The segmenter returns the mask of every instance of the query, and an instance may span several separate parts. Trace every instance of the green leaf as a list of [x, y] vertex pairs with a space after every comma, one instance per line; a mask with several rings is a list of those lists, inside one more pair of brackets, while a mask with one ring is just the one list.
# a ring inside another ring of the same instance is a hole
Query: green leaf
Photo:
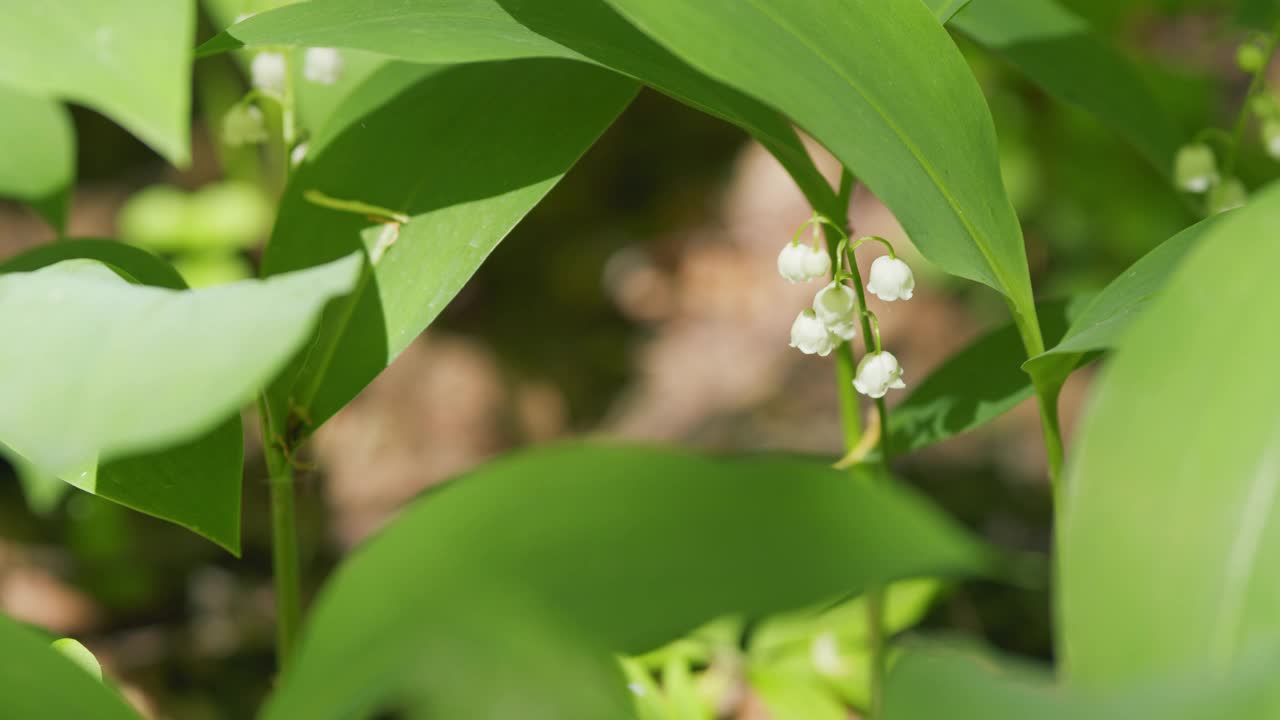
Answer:
[[1088, 353], [1113, 349], [1117, 345], [1126, 329], [1147, 307], [1188, 253], [1229, 214], [1213, 216], [1186, 229], [1155, 248], [1112, 281], [1074, 320], [1060, 341], [1046, 352], [1027, 361], [1024, 366], [1027, 372], [1044, 386], [1058, 389]]
[[635, 79], [692, 106], [736, 124], [752, 134], [785, 166], [814, 206], [831, 213], [836, 199], [788, 122], [774, 110], [702, 74], [635, 29], [602, 0], [558, 0], [549, 3], [508, 0], [317, 0], [254, 16], [230, 28], [201, 47], [198, 52], [208, 54], [237, 48], [270, 45], [328, 46], [368, 51], [418, 63], [455, 63], [538, 57], [556, 57], [596, 63]]
[[817, 678], [799, 673], [770, 669], [753, 669], [749, 679], [752, 688], [760, 697], [773, 720], [846, 720], [850, 715], [833, 693]]
[[926, 0], [926, 4], [932, 9], [939, 22], [945, 25], [950, 22], [955, 15], [966, 7], [971, 0]]
[[303, 197], [312, 191], [387, 208], [410, 217], [386, 251], [376, 251], [382, 227], [365, 232], [363, 248], [380, 257], [371, 273], [366, 270], [355, 295], [356, 299], [326, 315], [317, 343], [270, 390], [274, 407], [314, 427], [345, 405], [437, 316], [513, 226], [540, 201], [633, 97], [635, 86], [621, 77], [585, 64], [556, 60], [528, 60], [432, 68], [396, 63], [377, 72], [332, 118], [327, 131], [312, 141], [307, 161], [298, 169], [283, 200], [263, 265], [268, 275], [306, 267], [360, 249], [369, 218], [318, 206]]
[[102, 681], [102, 668], [96, 657], [81, 643], [73, 638], [62, 638], [52, 642], [51, 647], [69, 659], [96, 680]]
[[[833, 470], [825, 462], [767, 455], [722, 460], [653, 449], [568, 445], [532, 451], [494, 462], [409, 506], [391, 526], [352, 557], [321, 593], [290, 670], [269, 706], [266, 718], [362, 717], [414, 682], [432, 703], [470, 697], [496, 703], [508, 690], [479, 675], [439, 682], [420, 670], [447, 662], [486, 663], [485, 648], [439, 646], [432, 638], [466, 636], [493, 643], [502, 631], [520, 638], [551, 617], [578, 634], [580, 647], [617, 672], [612, 653], [632, 654], [653, 649], [716, 617], [733, 614], [764, 616], [902, 577], [985, 573], [990, 567], [987, 553], [930, 506], [898, 486]], [[488, 601], [524, 601], [535, 615], [529, 625], [493, 627]], [[551, 690], [525, 699], [549, 717], [588, 717], [556, 712], [558, 699]], [[465, 713], [432, 717], [491, 717]]]
[[1187, 138], [1185, 133], [1124, 56], [1094, 34], [1086, 21], [1051, 0], [974, 0], [952, 20], [951, 26], [1002, 57], [1057, 100], [1085, 110], [1138, 149], [1157, 170], [1166, 176], [1171, 175], [1174, 154]]
[[1278, 697], [1273, 679], [1280, 660], [1274, 652], [1253, 657], [1247, 669], [1227, 677], [1190, 673], [1178, 674], [1109, 692], [1092, 692], [1054, 684], [1049, 673], [1025, 663], [939, 649], [919, 649], [906, 653], [891, 670], [886, 689], [886, 720], [936, 720], [940, 718], [981, 718], [988, 720], [1133, 720], [1140, 717], [1163, 720], [1262, 720], [1273, 717]]
[[171, 265], [151, 253], [124, 243], [105, 239], [74, 239], [38, 246], [0, 264], [0, 274], [35, 271], [65, 260], [84, 259], [95, 260], [110, 268], [123, 278], [142, 285], [179, 290], [186, 289], [186, 284]]
[[138, 720], [139, 716], [130, 709], [120, 697], [62, 653], [50, 646], [50, 641], [4, 615], [0, 615], [0, 649], [2, 647], [4, 672], [0, 673], [0, 715], [9, 718], [74, 718], [85, 720]]
[[980, 90], [961, 54], [926, 6], [918, 0], [790, 0], [784, 4], [764, 0], [608, 0], [636, 25], [700, 70], [783, 111], [842, 160], [892, 210], [920, 251], [945, 271], [987, 284], [1008, 296], [1028, 348], [1039, 351], [1040, 342], [1020, 226], [1002, 185], [993, 122]]
[[1223, 673], [1251, 646], [1280, 638], [1275, 606], [1280, 590], [1280, 524], [1271, 522], [1280, 501], [1280, 374], [1276, 373], [1280, 335], [1273, 331], [1280, 308], [1280, 284], [1275, 282], [1275, 268], [1280, 265], [1280, 244], [1274, 243], [1274, 229], [1280, 221], [1280, 184], [1257, 193], [1249, 205], [1213, 224], [1165, 285], [1158, 298], [1133, 322], [1096, 389], [1078, 435], [1063, 491], [1059, 534], [1061, 631], [1067, 671], [1073, 680], [1091, 686], [1109, 686], [1183, 669]]
[[175, 164], [185, 165], [189, 158], [190, 78], [195, 17], [193, 0], [60, 0], [56, 3], [16, 2], [6, 3], [4, 22], [0, 24], [0, 83], [35, 94], [59, 98], [88, 106], [115, 120]]
[[70, 114], [60, 102], [43, 97], [35, 96], [0, 85], [0, 141], [0, 146], [5, 149], [0, 158], [0, 196], [18, 199], [32, 206], [59, 232], [64, 227], [70, 193], [75, 178], [75, 136]]
[[360, 260], [353, 257], [310, 271], [266, 281], [252, 281], [204, 291], [179, 291], [131, 284], [101, 264], [87, 260], [69, 260], [27, 273], [12, 270], [61, 255], [101, 256], [116, 266], [165, 286], [182, 283], [144, 251], [98, 240], [54, 245], [19, 258], [0, 277], [0, 335], [8, 340], [0, 349], [0, 390], [7, 402], [0, 409], [0, 443], [45, 475], [55, 475], [82, 489], [187, 527], [238, 554], [242, 448], [238, 410], [268, 381], [308, 337], [313, 321], [329, 298], [350, 290]]
[[[946, 362], [913, 388], [903, 403], [890, 413], [891, 443], [894, 452], [910, 452], [979, 427], [999, 417], [1033, 395], [1034, 389], [1030, 377], [1022, 370], [1025, 354], [1016, 325], [1009, 324], [982, 337], [949, 358]], [[1061, 336], [1067, 323], [1068, 302], [1040, 303], [1038, 315], [1043, 324], [1044, 336], [1051, 341]]]

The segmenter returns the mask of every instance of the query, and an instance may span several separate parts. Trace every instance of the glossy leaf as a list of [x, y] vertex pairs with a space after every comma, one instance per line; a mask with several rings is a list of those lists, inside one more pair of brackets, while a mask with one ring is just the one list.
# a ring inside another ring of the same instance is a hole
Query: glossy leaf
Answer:
[[1280, 309], [1280, 286], [1273, 277], [1280, 255], [1273, 231], [1280, 221], [1280, 186], [1273, 185], [1257, 194], [1249, 205], [1215, 223], [1175, 271], [1157, 299], [1133, 323], [1097, 387], [1077, 438], [1064, 489], [1059, 533], [1061, 636], [1070, 678], [1089, 686], [1111, 686], [1188, 668], [1211, 674], [1225, 672], [1252, 646], [1280, 640], [1280, 624], [1274, 611], [1280, 588], [1280, 524], [1271, 522], [1280, 501], [1280, 374], [1275, 370], [1280, 338], [1273, 328]]
[[[0, 409], [0, 441], [44, 475], [55, 475], [84, 490], [183, 525], [238, 553], [241, 443], [238, 412], [300, 346], [324, 303], [351, 288], [359, 262], [354, 256], [314, 270], [267, 281], [251, 281], [205, 291], [180, 291], [131, 284], [98, 262], [71, 259], [38, 270], [0, 275], [0, 333], [8, 340], [0, 349], [0, 389], [7, 401]], [[77, 244], [88, 253], [117, 256], [115, 263], [143, 275], [163, 274], [137, 260], [147, 253], [121, 246], [106, 252], [107, 242]], [[76, 249], [68, 243], [44, 254]]]
[[189, 158], [190, 76], [195, 17], [193, 0], [61, 0], [52, 3], [11, 1], [4, 4], [4, 22], [0, 24], [0, 83], [35, 94], [77, 102], [107, 115], [176, 164], [185, 164]]
[[0, 161], [0, 197], [17, 199], [31, 205], [57, 230], [61, 230], [65, 222], [69, 198], [75, 175], [75, 135], [69, 112], [55, 100], [0, 86], [0, 148], [4, 148]]
[[1155, 248], [1116, 278], [1085, 307], [1063, 335], [1061, 341], [1042, 354], [1026, 362], [1025, 370], [1040, 381], [1058, 388], [1087, 353], [1114, 349], [1131, 323], [1144, 311], [1185, 257], [1227, 214], [1212, 217], [1186, 229]]
[[[284, 198], [263, 266], [267, 274], [286, 272], [345, 255], [362, 247], [381, 258], [358, 286], [356, 305], [345, 304], [326, 316], [318, 341], [271, 389], [278, 413], [293, 413], [314, 427], [345, 405], [438, 315], [505, 235], [544, 196], [630, 101], [636, 85], [611, 73], [585, 64], [558, 60], [527, 60], [432, 68], [396, 63], [377, 72], [333, 117], [326, 132], [312, 141], [307, 161], [298, 170]], [[341, 212], [309, 202], [303, 195], [312, 191], [391, 209], [411, 217], [390, 245], [365, 215]]]
[[3, 650], [3, 670], [0, 674], [0, 716], [11, 718], [74, 718], [85, 720], [138, 720], [139, 716], [129, 708], [118, 694], [109, 689], [70, 659], [51, 646], [49, 639], [0, 614], [0, 646]]
[[1087, 22], [1052, 0], [974, 0], [952, 19], [951, 26], [999, 55], [1056, 99], [1085, 110], [1138, 149], [1157, 170], [1166, 176], [1172, 173], [1173, 157], [1187, 136], [1125, 57], [1094, 34]]
[[103, 239], [72, 239], [38, 246], [0, 263], [0, 274], [20, 272], [32, 272], [65, 260], [86, 259], [97, 261], [107, 266], [125, 279], [138, 284], [177, 290], [186, 289], [186, 284], [172, 266], [152, 253], [121, 242]]
[[[480, 664], [492, 659], [483, 647], [441, 647], [433, 638], [471, 636], [495, 644], [497, 632], [521, 639], [553, 617], [577, 634], [579, 647], [616, 672], [612, 653], [632, 654], [655, 648], [716, 617], [735, 613], [754, 618], [864, 589], [870, 584], [903, 577], [984, 573], [990, 569], [988, 554], [929, 505], [899, 487], [833, 470], [825, 462], [767, 455], [715, 460], [679, 452], [633, 448], [568, 445], [527, 452], [494, 462], [411, 505], [339, 571], [317, 602], [292, 667], [268, 709], [266, 718], [328, 718], [364, 716], [415, 683], [425, 702], [448, 704], [451, 698], [483, 698], [490, 704], [505, 696], [505, 688], [475, 676], [435, 682], [423, 669], [457, 659]], [[494, 627], [485, 605], [491, 598], [528, 603], [519, 623], [510, 610], [503, 627]], [[550, 688], [538, 697], [521, 698], [548, 717], [589, 717], [556, 712], [561, 701]], [[465, 548], [465, 552], [423, 552], [423, 548]], [[463, 712], [432, 717], [493, 717]]]
[[[946, 360], [944, 364], [917, 384], [908, 384], [912, 388], [906, 399], [890, 413], [891, 445], [895, 453], [912, 451], [974, 429], [1001, 416], [1034, 394], [1031, 378], [1021, 369], [1026, 355], [1016, 326], [1009, 324], [978, 339]], [[1068, 302], [1040, 303], [1038, 315], [1043, 325], [1044, 337], [1051, 341], [1061, 336], [1067, 324]]]
[[936, 720], [940, 718], [981, 718], [988, 720], [1132, 720], [1139, 717], [1166, 720], [1262, 720], [1273, 717], [1279, 695], [1275, 689], [1274, 675], [1280, 659], [1273, 653], [1253, 657], [1249, 667], [1228, 677], [1183, 673], [1108, 692], [1093, 692], [1054, 684], [1048, 672], [1024, 663], [962, 653], [955, 650], [919, 649], [906, 653], [891, 670], [886, 691], [886, 720]]
[[752, 134], [777, 157], [814, 205], [832, 213], [836, 196], [818, 172], [789, 123], [774, 110], [702, 74], [635, 29], [602, 0], [557, 0], [553, 3], [516, 0], [317, 0], [257, 15], [232, 27], [202, 46], [203, 53], [267, 45], [329, 46], [368, 51], [418, 63], [454, 63], [538, 57], [556, 57], [596, 63], [638, 80], [689, 105], [736, 124]]
[[980, 90], [961, 54], [926, 6], [918, 0], [792, 0], [783, 4], [759, 0], [608, 0], [639, 27], [695, 67], [783, 111], [842, 160], [891, 209], [920, 251], [945, 271], [992, 286], [1009, 297], [1029, 348], [1040, 345], [1020, 226], [1002, 185], [992, 120]]

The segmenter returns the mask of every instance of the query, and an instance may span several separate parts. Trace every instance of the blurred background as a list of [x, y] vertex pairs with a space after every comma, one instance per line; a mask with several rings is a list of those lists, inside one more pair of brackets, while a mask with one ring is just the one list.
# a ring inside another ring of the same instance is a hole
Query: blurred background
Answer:
[[[342, 556], [424, 490], [512, 448], [585, 434], [719, 450], [780, 448], [837, 455], [841, 452], [832, 362], [788, 349], [789, 325], [814, 288], [783, 283], [775, 271], [776, 252], [811, 212], [779, 166], [737, 129], [647, 90], [555, 190], [504, 242], [437, 322], [355, 401], [321, 430], [309, 448], [316, 467], [301, 482], [305, 579], [313, 591]], [[26, 499], [10, 468], [0, 465], [0, 611], [85, 642], [138, 705], [157, 718], [248, 718], [270, 687], [274, 664], [266, 483], [258, 439], [250, 435], [245, 479], [244, 556], [238, 560], [185, 530], [77, 492], [54, 504]], [[1073, 297], [1097, 290], [1138, 257], [1197, 219], [1162, 177], [1130, 148], [1083, 114], [1054, 102], [985, 51], [960, 39], [995, 115], [1006, 183], [1023, 221], [1038, 296]], [[167, 255], [194, 286], [250, 277], [272, 221], [272, 188], [262, 188], [242, 154], [219, 146], [220, 114], [245, 91], [243, 76], [233, 59], [223, 56], [197, 62], [194, 164], [180, 173], [103, 117], [77, 107], [78, 180], [68, 235], [121, 238]], [[1231, 125], [1248, 79], [1235, 65], [1235, 49], [1244, 38], [1230, 2], [1063, 0], [1135, 61], [1188, 135], [1201, 127]], [[1028, 404], [989, 426], [897, 462], [900, 474], [969, 526], [1001, 546], [1048, 552], [1050, 509], [1036, 411]], [[912, 303], [872, 304], [885, 330], [884, 344], [902, 359], [908, 384], [1005, 317], [1002, 301], [990, 291], [937, 273], [916, 255], [917, 293]], [[1019, 654], [1050, 658], [1051, 628], [1047, 592], [974, 582], [944, 588], [929, 605], [921, 627], [967, 633]], [[0, 260], [53, 239], [53, 232], [34, 212], [0, 200]], [[884, 235], [910, 251], [893, 219], [865, 188], [857, 188], [851, 214], [857, 232]], [[1275, 174], [1276, 167], [1251, 138], [1242, 159], [1241, 176], [1251, 188]], [[1089, 371], [1069, 384], [1062, 405], [1068, 435], [1087, 393]], [[198, 37], [203, 40], [225, 24], [215, 3], [205, 8]], [[725, 711], [729, 717], [767, 717], [748, 697]], [[815, 147], [829, 173], [839, 170]]]

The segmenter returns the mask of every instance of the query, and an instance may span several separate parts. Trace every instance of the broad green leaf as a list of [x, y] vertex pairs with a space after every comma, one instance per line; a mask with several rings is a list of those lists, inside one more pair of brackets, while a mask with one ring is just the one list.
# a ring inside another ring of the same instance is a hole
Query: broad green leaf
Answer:
[[54, 2], [5, 1], [0, 29], [0, 83], [29, 92], [83, 104], [113, 119], [175, 164], [185, 165], [189, 158], [190, 74], [195, 17], [193, 0], [58, 0]]
[[1279, 695], [1273, 679], [1280, 660], [1274, 652], [1253, 657], [1248, 668], [1226, 677], [1185, 672], [1107, 692], [1092, 692], [1054, 684], [1048, 672], [1025, 663], [967, 654], [955, 650], [919, 649], [904, 654], [890, 673], [886, 690], [885, 720], [937, 720], [941, 718], [982, 718], [986, 720], [1132, 720], [1137, 718], [1167, 720], [1265, 720], [1273, 717]]
[[945, 25], [951, 21], [954, 16], [968, 5], [971, 0], [926, 0], [926, 4], [932, 9], [939, 22]]
[[138, 720], [139, 716], [129, 708], [118, 694], [109, 689], [69, 658], [51, 646], [49, 640], [4, 615], [0, 615], [0, 646], [3, 650], [3, 670], [0, 674], [0, 716], [8, 718], [75, 718], [79, 720]]
[[557, 0], [553, 3], [518, 0], [317, 0], [253, 16], [209, 41], [199, 50], [203, 55], [237, 48], [270, 45], [327, 46], [362, 50], [419, 63], [455, 63], [539, 57], [556, 57], [596, 63], [638, 80], [689, 105], [736, 124], [752, 134], [786, 167], [813, 205], [831, 214], [836, 210], [834, 193], [815, 167], [789, 123], [775, 111], [693, 69], [632, 26], [602, 0]]
[[1280, 334], [1274, 332], [1280, 297], [1274, 269], [1280, 265], [1280, 244], [1274, 243], [1274, 229], [1280, 222], [1280, 184], [1257, 193], [1250, 204], [1215, 223], [1178, 267], [1156, 300], [1134, 321], [1095, 390], [1079, 432], [1064, 487], [1059, 534], [1061, 638], [1069, 677], [1088, 686], [1112, 686], [1185, 668], [1212, 674], [1227, 671], [1250, 646], [1280, 639], [1280, 623], [1275, 612], [1280, 586], [1280, 523], [1271, 522], [1280, 501]]
[[[103, 265], [89, 260], [67, 260], [35, 271], [0, 274], [0, 333], [7, 341], [0, 349], [0, 392], [7, 400], [0, 408], [0, 442], [44, 474], [55, 475], [80, 488], [190, 528], [238, 553], [241, 444], [238, 409], [272, 378], [308, 336], [316, 317], [329, 299], [349, 291], [357, 273], [359, 258], [350, 257], [319, 268], [266, 281], [250, 281], [203, 291], [181, 291], [132, 284]], [[115, 255], [147, 256], [131, 248]], [[89, 253], [106, 249], [100, 242]]]
[[1060, 341], [1046, 352], [1027, 361], [1023, 367], [1038, 381], [1058, 388], [1088, 353], [1115, 348], [1129, 324], [1144, 311], [1182, 260], [1228, 213], [1212, 217], [1186, 229], [1155, 248], [1112, 281], [1074, 320]]
[[749, 678], [750, 685], [768, 710], [771, 720], [847, 720], [849, 714], [835, 695], [828, 690], [825, 685], [812, 676], [782, 670], [758, 669], [751, 672]]
[[[891, 445], [895, 453], [910, 452], [968, 431], [994, 420], [1035, 394], [1031, 379], [1022, 368], [1026, 354], [1015, 326], [1010, 324], [981, 337], [953, 356], [918, 384], [908, 382], [911, 394], [890, 413]], [[1067, 324], [1068, 302], [1051, 302], [1038, 305], [1044, 337], [1051, 341], [1061, 336]]]
[[[499, 632], [522, 638], [553, 617], [578, 634], [578, 645], [616, 673], [615, 653], [635, 654], [658, 647], [717, 617], [735, 613], [757, 618], [898, 578], [983, 573], [990, 569], [988, 554], [925, 502], [892, 484], [833, 470], [822, 461], [765, 455], [716, 460], [675, 451], [567, 444], [533, 451], [494, 462], [409, 506], [390, 527], [351, 557], [319, 597], [292, 666], [266, 713], [267, 719], [362, 717], [414, 683], [426, 695], [421, 702], [448, 704], [450, 698], [482, 698], [496, 704], [507, 689], [480, 676], [460, 676], [453, 683], [434, 681], [420, 670], [448, 662], [485, 663], [487, 647], [440, 647], [434, 637], [472, 637], [492, 647]], [[545, 615], [497, 627], [485, 604], [494, 599], [520, 600]], [[550, 717], [587, 717], [556, 712], [558, 699], [550, 689], [528, 703]], [[492, 717], [481, 713], [440, 714], [431, 717]]]
[[70, 192], [75, 179], [75, 135], [69, 112], [58, 101], [15, 90], [0, 84], [0, 148], [5, 148], [0, 157], [0, 196], [20, 200], [32, 206], [57, 230], [61, 231], [65, 222]]
[[1115, 49], [1095, 35], [1086, 21], [1051, 0], [974, 0], [952, 19], [951, 26], [1002, 57], [1056, 99], [1085, 110], [1138, 149], [1157, 170], [1166, 176], [1171, 174], [1173, 157], [1187, 136], [1127, 60]]
[[[177, 523], [215, 541], [234, 554], [239, 554], [239, 514], [243, 459], [243, 439], [238, 409], [213, 430], [180, 445], [109, 461], [95, 468], [89, 467], [64, 475], [65, 481], [39, 469], [13, 451], [7, 452], [17, 469], [31, 508], [41, 512], [51, 511], [72, 485], [132, 508]], [[39, 246], [0, 265], [0, 273], [29, 272], [70, 259], [91, 259], [102, 263], [133, 283], [177, 290], [185, 289], [185, 284], [171, 265], [143, 250], [116, 241], [80, 239]]]
[[318, 206], [303, 198], [310, 191], [391, 209], [411, 217], [389, 246], [377, 226], [365, 233], [364, 248], [379, 259], [360, 281], [354, 306], [348, 302], [326, 315], [318, 341], [271, 389], [274, 407], [314, 428], [347, 403], [436, 317], [512, 227], [540, 201], [633, 97], [636, 85], [616, 75], [582, 63], [542, 59], [431, 68], [397, 63], [378, 71], [335, 115], [324, 133], [312, 141], [307, 161], [298, 169], [282, 202], [274, 232], [264, 258], [264, 272], [270, 275], [312, 265], [359, 250], [369, 218]]
[[960, 52], [926, 6], [918, 0], [790, 0], [784, 4], [766, 0], [609, 0], [623, 15], [696, 68], [784, 112], [843, 161], [891, 209], [921, 252], [945, 271], [990, 285], [1008, 297], [1029, 350], [1041, 349], [1020, 225], [1002, 186], [993, 122], [980, 90]]

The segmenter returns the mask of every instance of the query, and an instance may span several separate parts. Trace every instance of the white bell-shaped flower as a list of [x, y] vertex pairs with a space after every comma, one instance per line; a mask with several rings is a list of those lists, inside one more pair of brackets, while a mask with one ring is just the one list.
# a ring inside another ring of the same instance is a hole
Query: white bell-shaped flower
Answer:
[[895, 356], [888, 352], [867, 353], [858, 365], [853, 385], [857, 391], [872, 398], [883, 398], [889, 389], [900, 389], [905, 387], [902, 377], [903, 372]]
[[812, 306], [818, 318], [829, 328], [853, 322], [856, 306], [856, 297], [853, 289], [842, 283], [832, 282], [817, 293], [814, 298]]
[[915, 284], [912, 272], [908, 265], [900, 259], [887, 256], [882, 256], [875, 259], [871, 264], [867, 289], [883, 301], [909, 300], [912, 296]]
[[303, 142], [294, 147], [294, 148], [290, 153], [290, 163], [292, 167], [297, 167], [305, 160], [309, 147], [307, 142]]
[[341, 54], [336, 48], [319, 47], [307, 49], [304, 54], [303, 73], [305, 78], [309, 81], [326, 85], [332, 85], [340, 79], [344, 68], [344, 62]]
[[806, 244], [788, 243], [778, 255], [778, 266], [779, 274], [785, 279], [792, 283], [806, 282], [816, 278], [825, 277], [830, 270], [830, 259], [824, 250]]
[[857, 322], [851, 317], [847, 322], [838, 323], [833, 325], [828, 325], [828, 331], [835, 337], [841, 340], [848, 341], [853, 340], [857, 332]]
[[805, 354], [815, 354], [826, 357], [835, 348], [837, 341], [812, 309], [806, 309], [798, 315], [791, 328], [791, 339], [790, 346], [798, 349]]
[[287, 65], [285, 58], [280, 52], [261, 52], [254, 56], [250, 66], [250, 72], [252, 85], [264, 93], [274, 96], [282, 96], [284, 92], [285, 80]]
[[253, 105], [236, 104], [223, 116], [223, 140], [228, 146], [235, 147], [263, 142], [269, 138], [263, 114], [259, 108]]
[[1174, 170], [1175, 181], [1178, 187], [1187, 192], [1199, 194], [1206, 192], [1218, 182], [1219, 177], [1216, 157], [1211, 147], [1203, 143], [1193, 143], [1180, 148], [1175, 157]]

